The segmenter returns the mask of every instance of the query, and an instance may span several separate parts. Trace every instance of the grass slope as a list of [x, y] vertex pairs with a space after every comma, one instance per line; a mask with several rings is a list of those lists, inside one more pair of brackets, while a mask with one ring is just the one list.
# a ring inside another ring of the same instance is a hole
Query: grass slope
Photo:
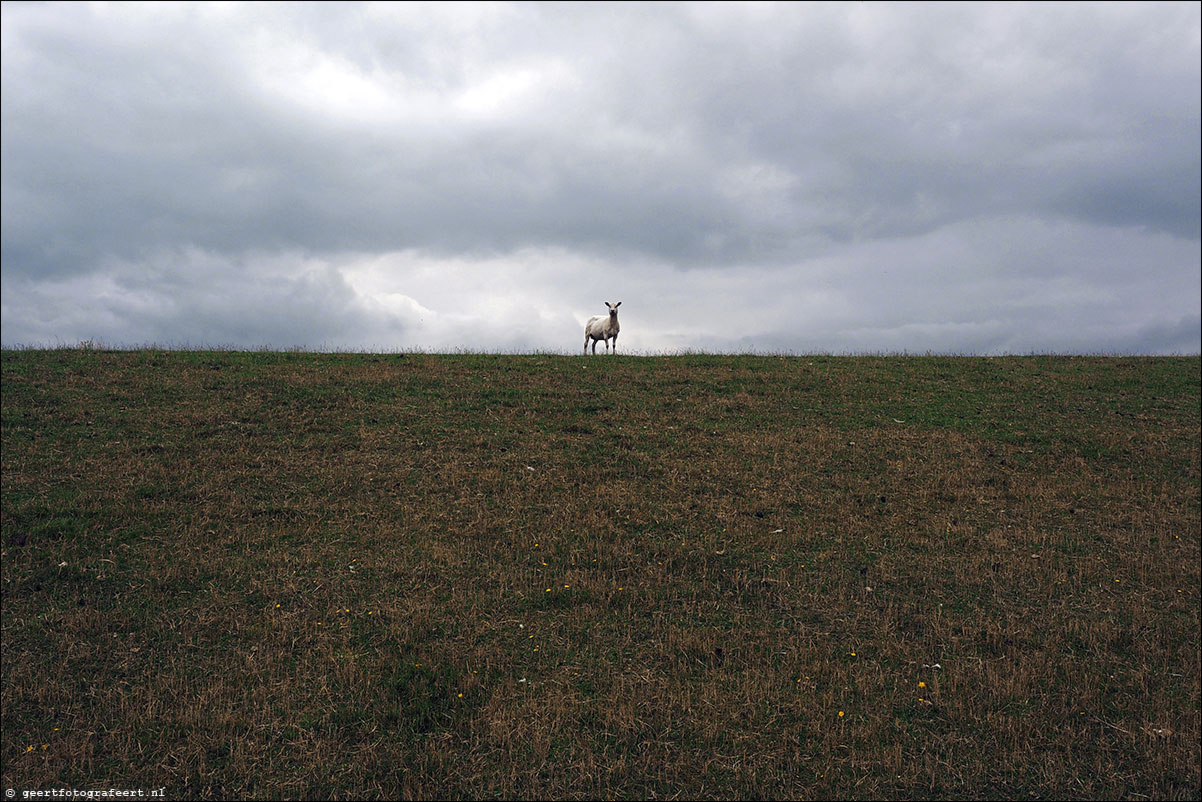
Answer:
[[2, 786], [11, 789], [165, 788], [166, 798], [823, 798], [1199, 798], [1200, 768], [1200, 360], [1196, 358], [612, 357], [338, 354], [56, 350], [3, 352], [3, 685]]

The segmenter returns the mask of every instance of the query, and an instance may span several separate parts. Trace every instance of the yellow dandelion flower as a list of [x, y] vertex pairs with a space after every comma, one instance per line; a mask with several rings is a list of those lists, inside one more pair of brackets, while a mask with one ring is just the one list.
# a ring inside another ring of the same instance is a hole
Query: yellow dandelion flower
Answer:
[[845, 714], [844, 711], [839, 711], [838, 713], [838, 717], [842, 718]]
[[464, 694], [462, 693], [457, 694], [458, 698], [463, 698]]
[[920, 681], [918, 684], [919, 689], [920, 688], [924, 688], [926, 687], [926, 683], [924, 681]]

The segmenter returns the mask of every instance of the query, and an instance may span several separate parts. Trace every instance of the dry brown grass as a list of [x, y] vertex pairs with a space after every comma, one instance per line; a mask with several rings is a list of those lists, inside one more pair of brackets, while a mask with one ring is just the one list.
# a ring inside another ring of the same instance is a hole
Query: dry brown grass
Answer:
[[1200, 777], [1199, 359], [705, 357], [585, 359], [550, 356], [349, 355], [56, 351], [3, 353], [3, 786], [12, 789], [164, 788], [168, 798], [1198, 798]]

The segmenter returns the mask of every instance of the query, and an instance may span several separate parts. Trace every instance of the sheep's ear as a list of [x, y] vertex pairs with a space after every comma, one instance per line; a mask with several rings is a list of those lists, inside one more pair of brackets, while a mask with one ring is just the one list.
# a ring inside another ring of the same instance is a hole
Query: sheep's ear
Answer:
[[615, 310], [618, 306], [620, 306], [622, 302], [618, 302], [612, 306]]

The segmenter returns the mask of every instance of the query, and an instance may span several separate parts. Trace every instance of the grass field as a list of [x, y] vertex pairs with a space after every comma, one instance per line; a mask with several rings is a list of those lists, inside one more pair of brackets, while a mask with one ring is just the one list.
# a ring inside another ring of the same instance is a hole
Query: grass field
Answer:
[[3, 352], [2, 783], [5, 789], [163, 789], [164, 798], [1055, 798], [1200, 798], [1200, 362], [1199, 358], [619, 356], [250, 353], [65, 350]]

